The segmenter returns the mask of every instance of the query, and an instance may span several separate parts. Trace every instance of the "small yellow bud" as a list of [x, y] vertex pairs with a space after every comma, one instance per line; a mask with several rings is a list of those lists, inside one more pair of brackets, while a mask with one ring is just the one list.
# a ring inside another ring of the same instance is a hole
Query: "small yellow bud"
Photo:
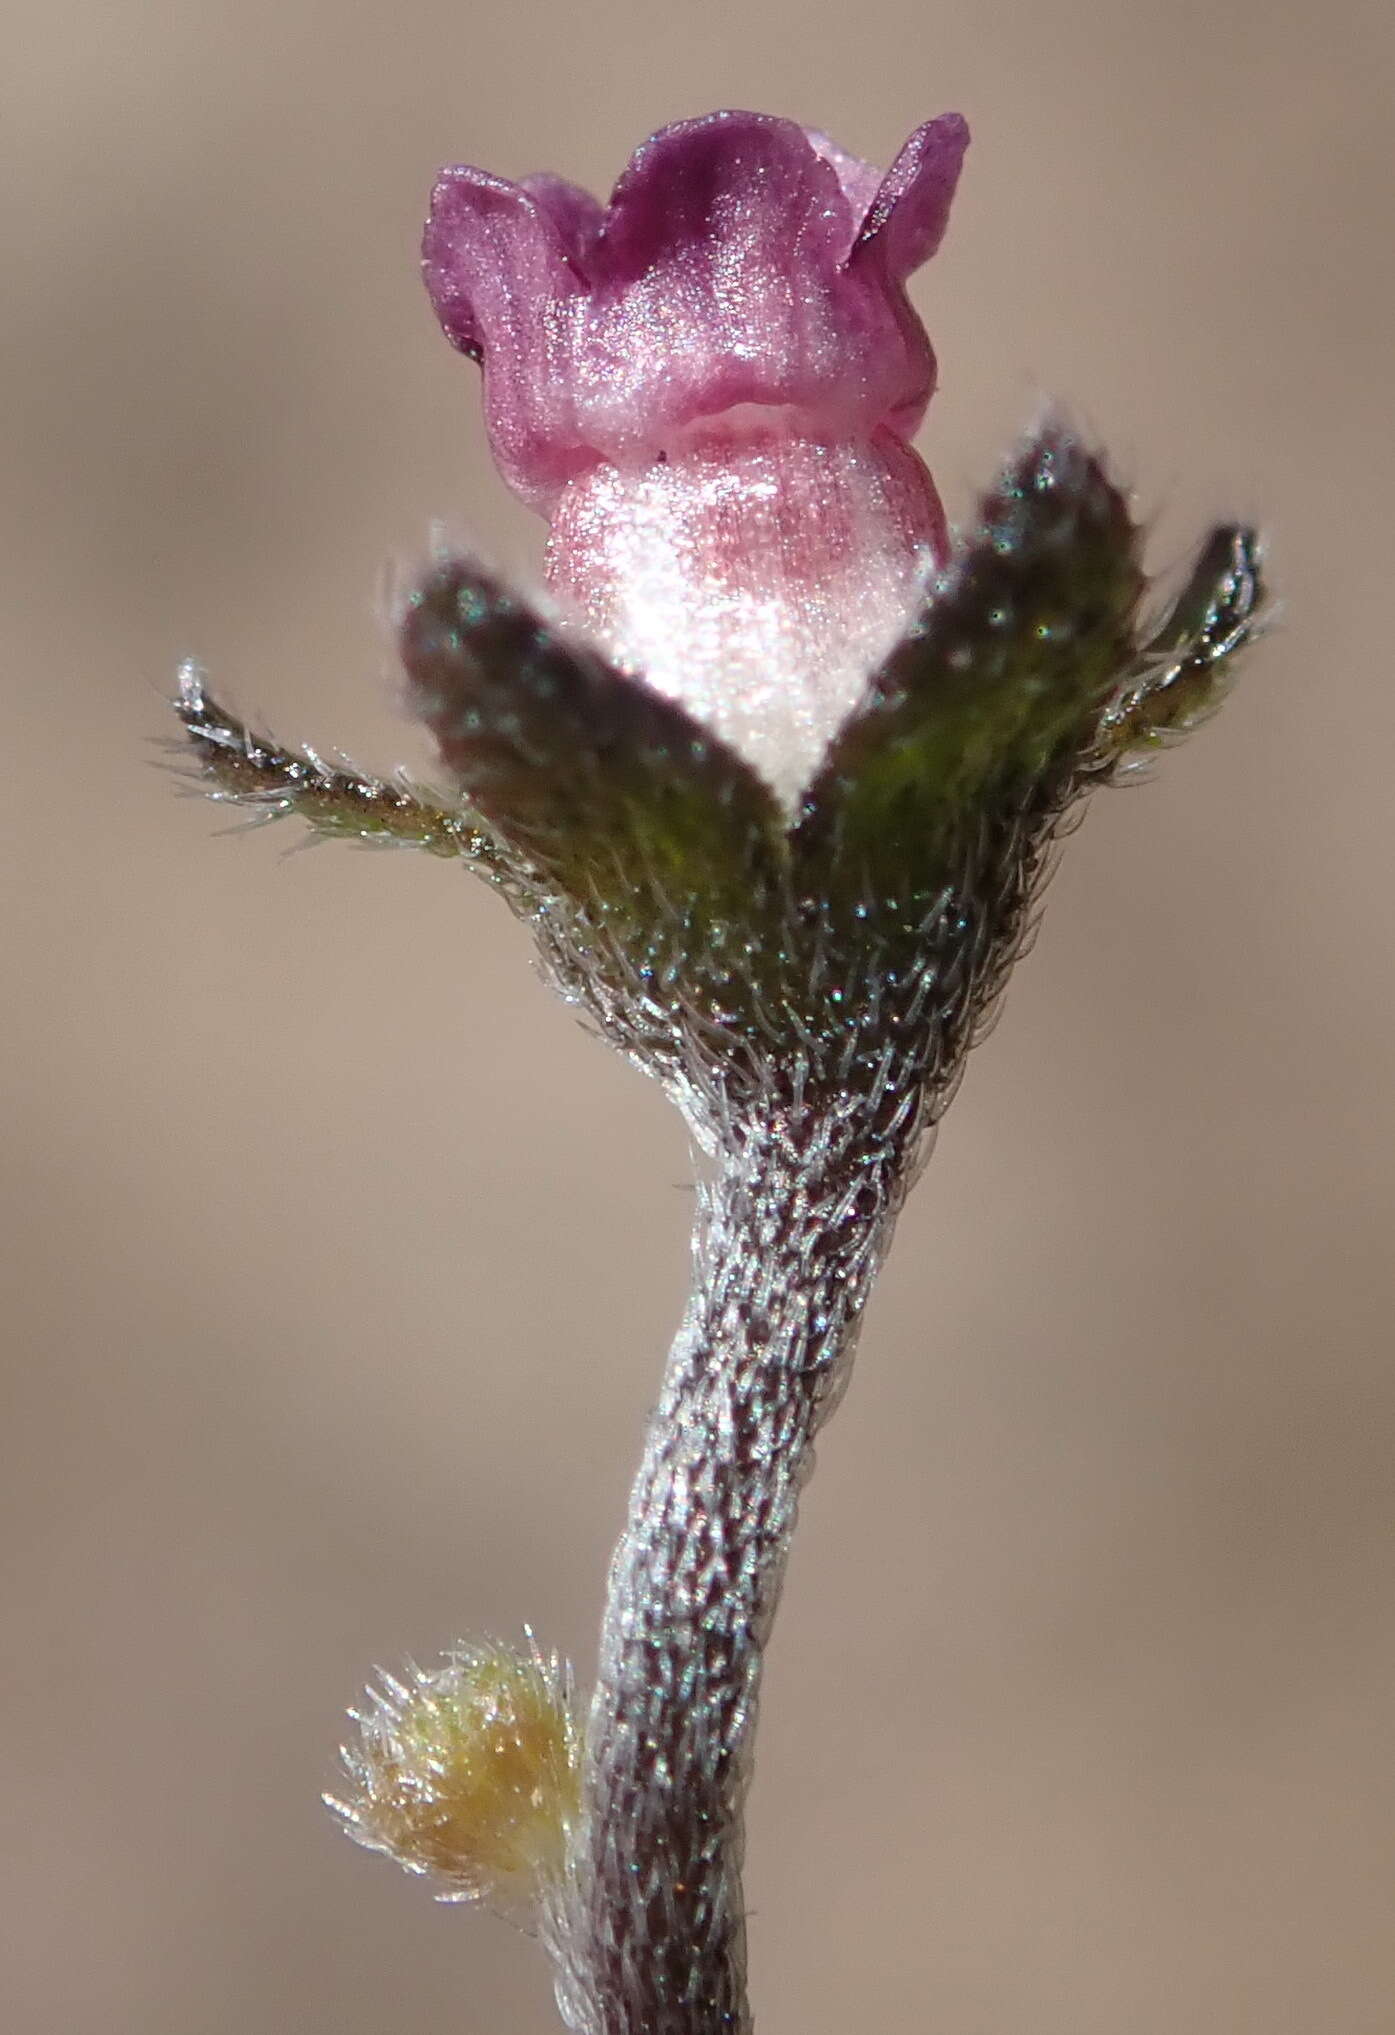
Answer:
[[458, 1648], [430, 1671], [410, 1666], [404, 1681], [380, 1671], [380, 1687], [370, 1687], [363, 1710], [350, 1713], [359, 1727], [357, 1739], [341, 1753], [352, 1787], [347, 1802], [325, 1797], [356, 1842], [393, 1857], [405, 1870], [433, 1878], [442, 1901], [480, 1900], [523, 1920], [546, 1887], [560, 1877], [579, 1799], [580, 1737], [569, 1670], [555, 1657], [543, 1657], [531, 1639], [527, 1656], [490, 1644]]

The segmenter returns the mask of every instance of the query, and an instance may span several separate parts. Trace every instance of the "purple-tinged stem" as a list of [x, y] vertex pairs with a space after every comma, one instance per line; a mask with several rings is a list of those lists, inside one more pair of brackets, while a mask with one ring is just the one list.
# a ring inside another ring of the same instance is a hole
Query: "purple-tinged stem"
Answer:
[[581, 2035], [734, 2035], [749, 2028], [741, 1877], [743, 1821], [762, 1656], [777, 1604], [800, 1492], [812, 1466], [812, 1440], [841, 1394], [866, 1298], [902, 1199], [916, 1100], [883, 1095], [877, 1108], [847, 1095], [826, 1104], [772, 1102], [739, 1127], [713, 1184], [703, 1190], [695, 1237], [695, 1292], [671, 1355], [611, 1573], [598, 1680], [587, 1734], [583, 1818], [565, 1915], [556, 1934], [562, 2014]]

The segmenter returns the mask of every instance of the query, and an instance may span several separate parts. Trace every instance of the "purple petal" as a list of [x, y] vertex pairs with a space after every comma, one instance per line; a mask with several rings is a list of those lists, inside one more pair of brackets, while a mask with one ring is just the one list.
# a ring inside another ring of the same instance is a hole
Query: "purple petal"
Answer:
[[866, 259], [864, 250], [876, 250], [889, 273], [901, 281], [934, 255], [942, 241], [969, 138], [968, 126], [962, 116], [949, 112], [915, 130], [882, 181], [859, 236], [856, 260]]
[[595, 282], [587, 325], [585, 390], [579, 399], [591, 442], [608, 458], [658, 451], [694, 421], [747, 405], [802, 409], [836, 429], [864, 402], [861, 385], [880, 315], [861, 289], [848, 290], [842, 263], [852, 236], [852, 215], [836, 171], [793, 121], [728, 111], [666, 128], [641, 147], [617, 185], [594, 257]]
[[589, 277], [592, 250], [605, 218], [604, 209], [590, 192], [551, 173], [536, 173], [520, 179], [520, 187], [549, 217], [557, 231], [577, 272], [584, 278]]
[[774, 116], [728, 110], [673, 124], [654, 135], [636, 151], [613, 191], [605, 229], [605, 267], [609, 283], [619, 288], [658, 267], [683, 272], [696, 258], [712, 263], [712, 286], [721, 314], [738, 317], [751, 307], [734, 302], [741, 288], [764, 282], [778, 291], [788, 287], [787, 261], [822, 266], [835, 255], [848, 209], [836, 174], [797, 123]]
[[565, 241], [547, 207], [521, 186], [465, 165], [444, 170], [434, 189], [422, 249], [424, 279], [435, 310], [452, 344], [474, 357], [507, 337], [515, 338], [526, 314], [576, 287]]
[[883, 181], [882, 172], [875, 166], [846, 152], [828, 136], [818, 130], [805, 129], [806, 138], [814, 149], [834, 170], [849, 208], [853, 235], [859, 234]]
[[[566, 305], [584, 291], [555, 212], [555, 192], [543, 200], [518, 185], [463, 165], [446, 171], [437, 182], [423, 241], [423, 274], [433, 306], [451, 343], [484, 365], [486, 414], [495, 455], [505, 478], [527, 498], [564, 479], [574, 466], [568, 375], [558, 372], [559, 329]], [[567, 222], [575, 236], [576, 213]]]

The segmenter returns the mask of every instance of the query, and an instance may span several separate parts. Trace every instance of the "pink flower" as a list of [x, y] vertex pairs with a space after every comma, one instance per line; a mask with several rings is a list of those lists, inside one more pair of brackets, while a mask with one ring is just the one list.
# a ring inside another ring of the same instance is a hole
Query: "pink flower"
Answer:
[[614, 658], [739, 750], [792, 808], [876, 667], [904, 632], [927, 576], [947, 555], [944, 515], [930, 475], [909, 444], [935, 385], [935, 356], [905, 293], [906, 278], [939, 247], [968, 137], [964, 120], [950, 113], [917, 129], [885, 177], [815, 133], [773, 116], [725, 111], [663, 129], [634, 155], [606, 207], [561, 179], [535, 175], [515, 184], [463, 166], [440, 177], [423, 243], [426, 284], [448, 337], [483, 366], [486, 419], [495, 458], [508, 483], [549, 517], [548, 580]]

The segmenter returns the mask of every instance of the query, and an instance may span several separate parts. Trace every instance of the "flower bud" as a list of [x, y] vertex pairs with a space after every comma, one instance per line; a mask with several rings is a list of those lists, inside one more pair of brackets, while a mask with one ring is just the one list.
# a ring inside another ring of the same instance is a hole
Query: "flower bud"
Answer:
[[526, 1656], [493, 1644], [460, 1647], [433, 1670], [409, 1666], [404, 1681], [379, 1670], [379, 1685], [368, 1689], [364, 1709], [350, 1713], [359, 1727], [356, 1740], [341, 1751], [350, 1786], [347, 1800], [325, 1797], [356, 1842], [394, 1858], [405, 1870], [433, 1879], [439, 1900], [480, 1901], [525, 1921], [544, 1889], [560, 1877], [578, 1801], [579, 1734], [568, 1669], [530, 1644]]

